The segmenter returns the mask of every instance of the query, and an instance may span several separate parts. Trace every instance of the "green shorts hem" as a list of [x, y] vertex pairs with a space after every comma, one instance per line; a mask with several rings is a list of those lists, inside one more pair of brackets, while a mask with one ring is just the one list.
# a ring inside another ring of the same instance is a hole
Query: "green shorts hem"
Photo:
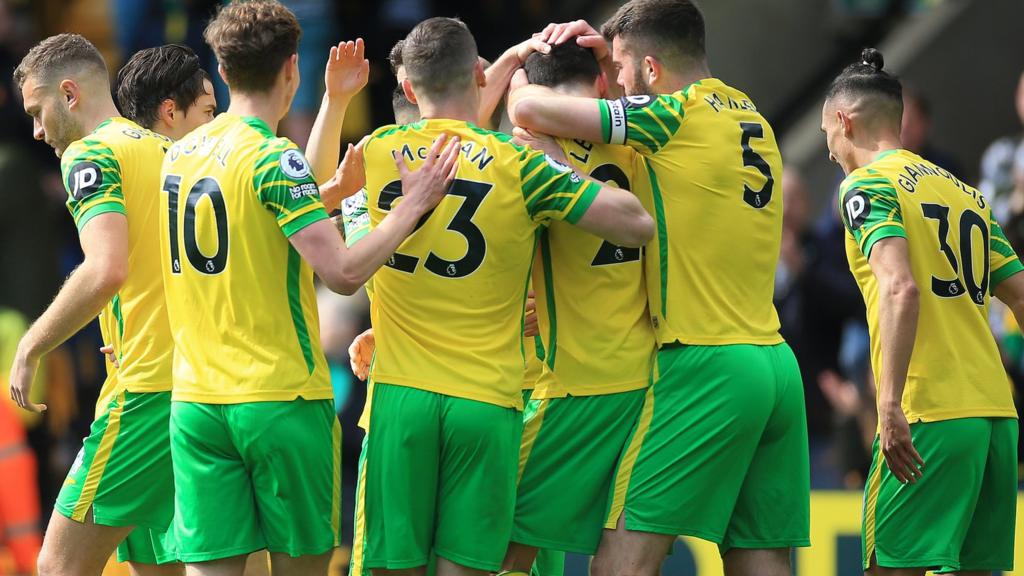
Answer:
[[748, 550], [757, 549], [803, 548], [812, 546], [810, 540], [805, 538], [804, 539], [794, 538], [795, 539], [755, 540], [739, 540], [721, 544], [722, 552], [733, 549], [746, 549]]
[[[158, 521], [147, 519], [140, 520], [106, 515], [97, 515], [94, 506], [92, 508], [92, 520], [94, 524], [112, 527], [125, 527], [129, 526], [146, 528], [156, 530], [168, 529], [168, 525], [163, 525]], [[63, 505], [56, 502], [53, 509], [73, 522], [83, 523], [73, 519], [73, 511], [68, 509]]]
[[266, 548], [270, 553], [281, 554], [287, 554], [289, 557], [296, 558], [304, 556], [312, 556], [321, 555], [332, 551], [339, 546], [332, 544], [325, 548], [320, 547], [296, 550], [287, 549], [268, 546]]
[[[938, 559], [931, 559], [901, 560], [897, 561], [885, 559], [880, 561], [876, 549], [875, 556], [875, 566], [883, 568], [922, 568], [931, 569], [937, 567], [957, 567], [953, 570], [961, 570], [958, 561], [952, 558]], [[865, 570], [870, 569], [870, 561], [865, 565]]]
[[592, 555], [596, 553], [596, 548], [591, 548], [579, 545], [575, 543], [537, 538], [514, 533], [511, 538], [510, 542], [545, 550], [553, 550], [588, 555]]
[[457, 564], [468, 567], [473, 569], [482, 570], [490, 572], [497, 572], [501, 570], [501, 562], [489, 562], [475, 558], [470, 558], [466, 556], [455, 553], [448, 552], [443, 549], [435, 547], [435, 551], [438, 556]]
[[415, 560], [391, 561], [382, 561], [376, 562], [369, 559], [364, 559], [363, 564], [365, 570], [399, 570], [415, 568], [428, 565], [430, 560], [429, 556], [427, 557]]
[[724, 538], [722, 535], [715, 535], [705, 531], [697, 529], [684, 528], [668, 526], [642, 522], [630, 521], [627, 514], [625, 525], [626, 530], [678, 536], [691, 536], [717, 544], [721, 544]]
[[203, 562], [223, 559], [237, 556], [250, 554], [257, 551], [267, 548], [261, 545], [249, 545], [209, 552], [181, 553], [178, 554], [178, 559], [182, 562], [188, 563]]

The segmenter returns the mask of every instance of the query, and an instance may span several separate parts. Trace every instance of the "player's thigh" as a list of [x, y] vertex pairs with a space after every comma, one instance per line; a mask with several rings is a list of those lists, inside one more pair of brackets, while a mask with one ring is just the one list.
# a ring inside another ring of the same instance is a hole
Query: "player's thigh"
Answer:
[[332, 550], [340, 540], [341, 488], [341, 430], [330, 400], [298, 400], [278, 402], [253, 402], [229, 406], [230, 419], [234, 440], [251, 474], [258, 519], [269, 551], [298, 557], [322, 555]]
[[361, 516], [356, 516], [356, 524], [364, 529], [362, 556], [363, 569], [413, 569], [427, 564], [434, 538], [441, 446], [441, 417], [445, 395], [398, 385], [375, 382], [361, 478]]
[[326, 576], [330, 562], [331, 552], [316, 555], [306, 555], [298, 557], [293, 557], [286, 553], [271, 553], [271, 576]]
[[986, 465], [976, 506], [960, 552], [960, 574], [971, 571], [982, 571], [986, 573], [997, 571], [1007, 571], [1012, 570], [1015, 535], [1018, 470], [1017, 454], [1018, 420], [1013, 418], [989, 418], [991, 432]]
[[39, 576], [61, 576], [69, 574], [99, 574], [102, 570], [118, 543], [131, 531], [131, 527], [114, 527], [95, 524], [89, 514], [80, 522], [72, 520], [55, 510], [51, 516], [44, 538], [38, 561]]
[[515, 503], [517, 470], [522, 426], [522, 413], [515, 409], [462, 398], [445, 397], [442, 419], [442, 439], [437, 508], [437, 524], [434, 547], [437, 555], [459, 565], [478, 570], [499, 571], [511, 533]]
[[877, 436], [873, 448], [873, 460], [865, 492], [862, 532], [863, 557], [865, 569], [871, 567], [872, 563], [882, 568], [922, 568], [958, 566], [960, 551], [973, 515], [980, 492], [988, 454], [990, 427], [989, 421], [983, 418], [965, 418], [944, 421], [910, 424], [913, 444], [926, 463], [922, 475], [914, 484], [903, 484], [891, 474], [881, 454]]
[[114, 398], [106, 411], [95, 420], [79, 454], [58, 496], [55, 508], [70, 519], [81, 522], [89, 512], [96, 524], [112, 526], [141, 526], [161, 530], [168, 528], [173, 515], [173, 476], [171, 466], [169, 430], [170, 392], [146, 393], [121, 392]]
[[591, 565], [590, 576], [620, 576], [624, 574], [652, 576], [659, 574], [661, 566], [677, 536], [671, 535], [625, 530], [624, 518], [620, 517], [615, 528], [604, 530], [599, 547]]
[[771, 361], [758, 346], [735, 346], [683, 346], [660, 350], [658, 357], [656, 380], [647, 393], [635, 431], [621, 458], [606, 528], [613, 525], [624, 511], [626, 529], [665, 534], [686, 534], [721, 543], [747, 470], [772, 411], [776, 398]]
[[762, 347], [761, 352], [771, 358], [776, 382], [777, 394], [774, 409], [764, 429], [751, 460], [731, 517], [725, 538], [721, 545], [723, 554], [733, 548], [750, 549], [776, 549], [808, 546], [810, 527], [810, 484], [809, 457], [805, 404], [802, 381], [796, 359], [788, 345], [784, 344]]
[[519, 480], [512, 542], [591, 555], [595, 552], [600, 540], [605, 518], [603, 503], [607, 501], [619, 457], [643, 406], [646, 388], [621, 393], [593, 396], [546, 399], [532, 402], [529, 407], [537, 409], [525, 422], [520, 454]]
[[210, 563], [207, 569], [234, 565], [228, 560], [266, 547], [255, 504], [255, 494], [247, 465], [235, 444], [227, 412], [234, 406], [174, 401], [171, 410], [171, 441], [175, 492], [174, 534], [180, 560], [191, 563]]

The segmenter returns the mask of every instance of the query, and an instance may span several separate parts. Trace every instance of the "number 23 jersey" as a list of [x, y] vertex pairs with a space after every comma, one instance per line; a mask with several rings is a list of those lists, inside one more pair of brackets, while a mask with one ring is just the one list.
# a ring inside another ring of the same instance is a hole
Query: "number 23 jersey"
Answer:
[[415, 168], [421, 164], [434, 140], [442, 134], [460, 137], [462, 148], [456, 180], [448, 194], [373, 278], [374, 299], [370, 314], [378, 343], [372, 371], [373, 381], [407, 386], [508, 407], [521, 407], [524, 365], [521, 336], [526, 292], [539, 228], [551, 220], [578, 221], [596, 197], [600, 185], [582, 180], [567, 167], [547, 158], [544, 154], [512, 144], [508, 137], [462, 121], [431, 119], [403, 126], [382, 128], [375, 132], [364, 147], [367, 181], [367, 198], [371, 227], [378, 226], [402, 192], [392, 150]]
[[883, 238], [898, 237], [907, 238], [912, 273], [920, 295], [919, 321], [903, 399], [903, 409], [909, 421], [932, 421], [968, 417], [1016, 417], [1011, 391], [988, 320], [989, 295], [999, 282], [1024, 269], [992, 216], [988, 201], [976, 190], [962, 183], [947, 171], [906, 150], [893, 150], [881, 153], [873, 162], [853, 172], [842, 182], [840, 210], [846, 230], [846, 249], [850, 267], [864, 296], [871, 335], [872, 368], [877, 378], [884, 360], [879, 333], [879, 285], [868, 263], [873, 246]]
[[262, 120], [224, 113], [176, 143], [165, 156], [162, 173], [161, 218], [162, 265], [170, 321], [175, 345], [173, 399], [218, 404], [304, 399], [327, 399], [333, 396], [320, 338], [312, 271], [287, 239], [309, 225], [328, 218], [315, 181], [301, 152], [289, 140], [276, 137]]

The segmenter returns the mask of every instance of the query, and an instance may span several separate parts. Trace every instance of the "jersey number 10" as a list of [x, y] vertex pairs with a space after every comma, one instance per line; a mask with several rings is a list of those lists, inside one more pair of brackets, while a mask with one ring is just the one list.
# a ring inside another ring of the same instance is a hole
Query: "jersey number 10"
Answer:
[[[186, 256], [191, 266], [197, 271], [204, 274], [215, 275], [224, 271], [227, 262], [228, 248], [228, 228], [226, 204], [219, 184], [213, 177], [204, 177], [195, 183], [186, 196], [185, 205], [183, 238]], [[172, 273], [181, 274], [178, 229], [179, 190], [182, 177], [177, 175], [167, 175], [162, 189], [168, 194], [169, 231], [171, 266]], [[211, 200], [216, 225], [217, 243], [217, 252], [210, 256], [203, 254], [199, 247], [196, 232], [196, 206], [205, 195]]]

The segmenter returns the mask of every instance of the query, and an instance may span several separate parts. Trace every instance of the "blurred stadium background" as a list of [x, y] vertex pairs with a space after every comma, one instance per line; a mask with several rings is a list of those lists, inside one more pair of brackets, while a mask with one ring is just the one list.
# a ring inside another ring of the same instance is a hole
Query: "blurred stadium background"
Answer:
[[[800, 359], [806, 392], [812, 455], [812, 547], [796, 553], [798, 576], [849, 576], [860, 573], [860, 493], [869, 462], [868, 444], [875, 427], [863, 303], [845, 264], [841, 226], [833, 206], [842, 172], [829, 162], [819, 127], [822, 93], [832, 78], [866, 46], [877, 46], [905, 84], [904, 145], [983, 189], [1020, 254], [1024, 245], [1024, 34], [1024, 1], [1013, 0], [704, 0], [712, 72], [748, 93], [779, 133], [786, 167], [784, 179], [785, 228], [775, 296], [785, 334]], [[31, 137], [31, 124], [10, 81], [13, 68], [32, 44], [50, 34], [74, 30], [86, 36], [101, 49], [114, 72], [134, 50], [175, 41], [191, 45], [215, 72], [216, 65], [200, 34], [219, 0], [0, 0], [0, 345], [0, 575], [14, 573], [4, 544], [39, 531], [92, 419], [93, 405], [104, 375], [98, 327], [90, 326], [49, 357], [37, 389], [50, 408], [43, 418], [31, 418], [9, 404], [5, 381], [16, 343], [30, 320], [39, 315], [81, 256], [52, 149]], [[344, 138], [353, 142], [376, 126], [391, 122], [390, 92], [394, 84], [385, 60], [390, 47], [420, 20], [431, 15], [458, 15], [475, 31], [481, 55], [490, 59], [548, 23], [583, 18], [597, 24], [620, 3], [606, 0], [479, 0], [475, 2], [416, 0], [283, 0], [298, 16], [305, 32], [299, 54], [303, 85], [281, 133], [304, 145], [320, 100], [324, 60], [331, 43], [365, 37], [371, 65], [370, 84], [346, 120]], [[351, 538], [351, 495], [361, 434], [355, 425], [366, 391], [349, 373], [346, 350], [351, 339], [369, 324], [365, 295], [343, 298], [323, 291], [320, 308], [324, 346], [331, 363], [338, 410], [345, 427], [347, 537]], [[690, 576], [722, 573], [715, 547], [680, 539], [663, 573]], [[1024, 383], [1024, 337], [1005, 313], [996, 310], [992, 318], [993, 330], [1002, 345], [1007, 371], [1019, 393]], [[566, 575], [586, 574], [586, 559], [569, 557]], [[341, 550], [333, 573], [344, 574], [347, 551]], [[1024, 545], [1017, 545], [1018, 573], [1024, 573]], [[262, 561], [255, 559], [252, 574], [264, 573]], [[111, 566], [110, 574], [127, 573]], [[222, 110], [227, 96], [219, 93]]]

